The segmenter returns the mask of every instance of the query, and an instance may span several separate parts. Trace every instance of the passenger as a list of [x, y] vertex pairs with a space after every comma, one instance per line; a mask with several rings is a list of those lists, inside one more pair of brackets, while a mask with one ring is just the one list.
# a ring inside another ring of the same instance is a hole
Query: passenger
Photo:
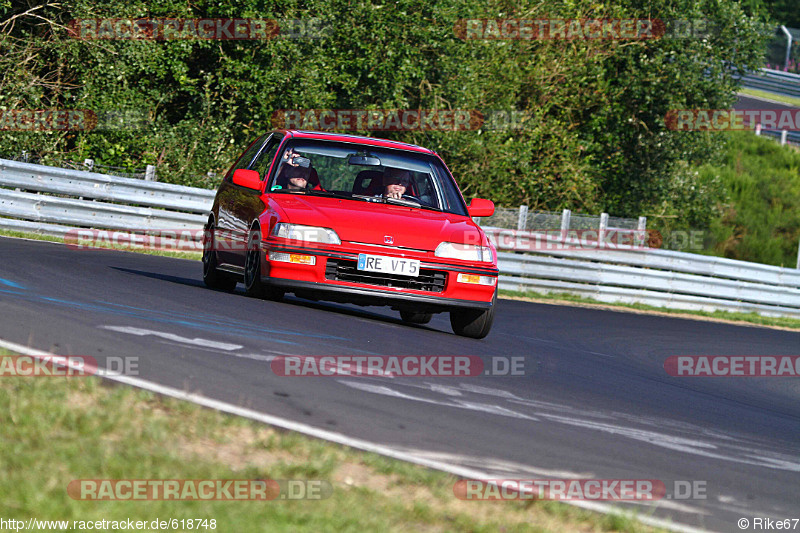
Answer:
[[383, 197], [400, 199], [405, 193], [410, 181], [410, 173], [406, 170], [395, 168], [388, 168], [384, 171], [383, 180], [384, 190]]

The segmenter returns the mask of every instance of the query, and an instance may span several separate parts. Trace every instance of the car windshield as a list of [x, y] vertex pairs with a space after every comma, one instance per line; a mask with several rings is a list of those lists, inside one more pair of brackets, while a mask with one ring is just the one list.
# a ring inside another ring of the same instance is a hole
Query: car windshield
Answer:
[[[469, 216], [463, 199], [454, 181], [438, 158], [429, 154], [346, 143], [306, 140], [298, 140], [287, 144], [279, 155], [279, 165], [270, 182], [268, 190], [274, 193], [298, 193], [312, 195], [335, 196], [352, 200], [388, 203]], [[397, 184], [404, 188], [386, 188], [391, 184]]]

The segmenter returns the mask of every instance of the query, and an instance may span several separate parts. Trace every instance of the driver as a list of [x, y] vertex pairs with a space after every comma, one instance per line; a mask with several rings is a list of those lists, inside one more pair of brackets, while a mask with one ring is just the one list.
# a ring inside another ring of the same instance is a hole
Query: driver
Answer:
[[399, 199], [404, 195], [410, 182], [410, 173], [406, 170], [395, 168], [387, 168], [384, 173], [383, 178], [384, 191], [383, 196], [385, 197]]
[[308, 186], [308, 182], [311, 172], [311, 166], [300, 166], [296, 158], [303, 158], [291, 148], [283, 156], [284, 163], [281, 168], [276, 183], [284, 185], [289, 190], [306, 190]]
[[310, 167], [289, 166], [285, 174], [288, 181], [287, 184], [287, 189], [292, 190], [305, 190], [308, 185], [308, 180], [310, 173]]

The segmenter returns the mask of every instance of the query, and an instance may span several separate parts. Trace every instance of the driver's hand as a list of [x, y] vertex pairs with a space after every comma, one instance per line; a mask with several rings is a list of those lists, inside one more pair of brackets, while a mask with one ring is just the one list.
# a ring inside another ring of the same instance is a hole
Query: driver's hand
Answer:
[[402, 194], [398, 192], [394, 191], [386, 194], [386, 197], [396, 199], [400, 199], [402, 198]]
[[284, 153], [283, 158], [286, 163], [294, 167], [299, 166], [295, 160], [300, 155], [293, 151], [293, 149], [289, 149]]

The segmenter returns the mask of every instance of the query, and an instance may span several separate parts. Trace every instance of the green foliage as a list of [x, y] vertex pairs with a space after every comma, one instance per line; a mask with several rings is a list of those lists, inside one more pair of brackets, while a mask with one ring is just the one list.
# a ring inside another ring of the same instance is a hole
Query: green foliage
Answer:
[[781, 24], [793, 28], [800, 28], [800, 11], [798, 8], [796, 0], [746, 0], [742, 3], [747, 7], [749, 13], [761, 14], [774, 20], [777, 24]]
[[[618, 5], [614, 2], [529, 0], [523, 4], [473, 0], [369, 2], [362, 0], [195, 2], [139, 0], [124, 5], [108, 0], [66, 0], [57, 4], [40, 0], [37, 17], [7, 6], [3, 21], [20, 14], [4, 31], [0, 109], [91, 109], [101, 115], [122, 110], [147, 113], [141, 128], [80, 132], [5, 132], [0, 141], [0, 155], [34, 151], [46, 162], [90, 157], [102, 164], [139, 168], [154, 163], [162, 181], [210, 187], [217, 183], [205, 174], [224, 172], [241, 149], [259, 133], [272, 127], [271, 116], [280, 109], [451, 109], [518, 112], [528, 117], [521, 128], [442, 131], [378, 132], [372, 134], [429, 146], [443, 155], [467, 196], [486, 196], [501, 205], [527, 204], [533, 209], [597, 212], [602, 209], [620, 216], [651, 214], [667, 219], [688, 212], [692, 223], [716, 217], [714, 188], [703, 188], [687, 165], [711, 160], [721, 148], [713, 136], [669, 131], [663, 121], [668, 110], [690, 108], [726, 108], [734, 101], [735, 85], [727, 68], [759, 66], [764, 42], [756, 20], [746, 17], [738, 3], [725, 0], [661, 0]], [[329, 30], [324, 38], [247, 41], [157, 41], [79, 40], [70, 38], [65, 26], [70, 20], [97, 17], [160, 17], [184, 18], [211, 17], [250, 17], [276, 19], [325, 19]], [[453, 29], [460, 19], [505, 18], [613, 18], [712, 19], [716, 30], [706, 38], [641, 40], [462, 40]]]
[[699, 168], [700, 175], [704, 180], [719, 179], [723, 183], [730, 199], [724, 206], [724, 215], [713, 222], [711, 227], [716, 243], [714, 252], [725, 257], [794, 268], [796, 264], [800, 234], [800, 153], [795, 149], [781, 146], [773, 140], [758, 137], [748, 132], [727, 133], [730, 140], [722, 165], [705, 165]]

